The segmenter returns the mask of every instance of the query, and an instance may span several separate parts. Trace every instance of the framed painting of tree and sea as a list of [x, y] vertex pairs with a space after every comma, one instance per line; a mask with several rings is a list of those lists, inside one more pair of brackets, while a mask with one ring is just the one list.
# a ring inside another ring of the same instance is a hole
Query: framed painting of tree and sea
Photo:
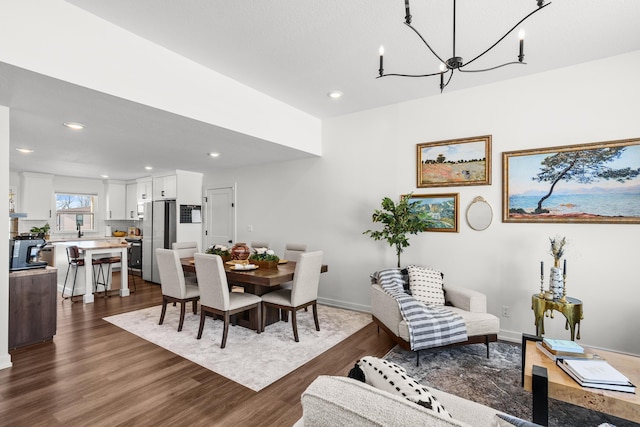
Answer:
[[640, 223], [640, 138], [614, 141], [508, 152], [503, 152], [503, 222], [551, 222], [574, 223]]

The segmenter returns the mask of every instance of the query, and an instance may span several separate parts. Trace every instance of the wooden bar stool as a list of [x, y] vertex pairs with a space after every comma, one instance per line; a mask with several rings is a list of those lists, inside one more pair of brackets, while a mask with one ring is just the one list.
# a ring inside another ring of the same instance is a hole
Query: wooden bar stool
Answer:
[[[68, 261], [68, 269], [65, 277], [65, 281], [63, 287], [62, 295], [64, 299], [71, 299], [74, 295], [78, 269], [80, 267], [84, 267], [85, 263], [84, 259], [80, 257], [79, 249], [78, 246], [67, 246], [66, 250]], [[70, 296], [66, 297], [64, 295], [69, 274], [70, 269], [74, 269], [75, 271], [73, 280], [72, 291]], [[92, 259], [92, 267], [94, 270], [93, 279], [94, 277], [94, 288], [96, 287], [96, 283], [98, 279], [97, 274], [99, 274], [99, 270], [96, 274], [96, 267], [101, 266], [100, 261], [96, 259]]]
[[[121, 257], [117, 256], [110, 256], [97, 259], [100, 269], [98, 274], [102, 276], [102, 282], [99, 281], [99, 277], [94, 283], [94, 292], [98, 293], [97, 292], [97, 285], [104, 285], [104, 298], [109, 297], [108, 291], [109, 289], [109, 279], [111, 275], [111, 268], [112, 264], [121, 263]], [[107, 270], [106, 276], [104, 270], [104, 266], [106, 266]]]

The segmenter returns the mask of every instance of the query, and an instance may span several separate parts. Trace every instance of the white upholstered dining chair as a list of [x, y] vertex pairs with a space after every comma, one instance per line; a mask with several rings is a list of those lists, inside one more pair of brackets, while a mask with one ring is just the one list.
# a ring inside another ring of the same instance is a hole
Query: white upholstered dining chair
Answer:
[[258, 333], [262, 331], [261, 300], [259, 296], [248, 293], [230, 293], [222, 259], [217, 255], [199, 253], [194, 255], [196, 269], [201, 297], [201, 313], [199, 329], [197, 339], [201, 339], [207, 314], [210, 313], [222, 316], [224, 322], [221, 348], [225, 348], [228, 334], [230, 316], [245, 311], [255, 309], [256, 313], [255, 325]]
[[[307, 246], [306, 244], [298, 244], [286, 243], [285, 248], [283, 259], [289, 261], [297, 262], [300, 255], [301, 254], [306, 252]], [[291, 282], [286, 282], [281, 285], [281, 287], [287, 289], [291, 289], [293, 282], [289, 281]], [[305, 311], [309, 311], [307, 307], [305, 307]]]
[[173, 242], [172, 245], [172, 249], [178, 251], [179, 258], [184, 258], [193, 257], [195, 253], [199, 253], [199, 248], [197, 242]]
[[262, 295], [263, 308], [262, 317], [263, 328], [266, 322], [266, 309], [270, 307], [291, 313], [291, 320], [295, 341], [299, 342], [297, 327], [297, 311], [308, 306], [312, 306], [313, 314], [316, 330], [320, 330], [317, 312], [317, 296], [322, 263], [323, 253], [322, 251], [304, 253], [300, 255], [295, 267], [293, 284], [291, 289], [282, 289]]
[[[177, 251], [180, 258], [189, 258], [194, 256], [194, 254], [200, 252], [197, 242], [173, 242], [172, 245], [172, 249]], [[185, 279], [188, 283], [193, 285], [197, 285], [197, 280], [195, 274], [191, 272], [187, 272], [185, 275]]]
[[284, 259], [290, 261], [297, 262], [298, 258], [301, 254], [306, 252], [307, 248], [307, 244], [297, 244], [287, 243], [285, 246]]
[[159, 324], [163, 324], [164, 319], [168, 302], [180, 303], [180, 316], [178, 328], [178, 333], [182, 330], [185, 314], [185, 304], [191, 300], [193, 307], [193, 313], [197, 315], [197, 302], [200, 297], [200, 292], [197, 285], [190, 284], [185, 281], [183, 270], [178, 251], [159, 248], [156, 251], [156, 258], [159, 270], [162, 293], [162, 309]]
[[251, 242], [251, 247], [252, 249], [261, 248], [265, 248], [269, 249], [270, 247], [269, 242], [265, 242], [253, 241], [255, 242]]

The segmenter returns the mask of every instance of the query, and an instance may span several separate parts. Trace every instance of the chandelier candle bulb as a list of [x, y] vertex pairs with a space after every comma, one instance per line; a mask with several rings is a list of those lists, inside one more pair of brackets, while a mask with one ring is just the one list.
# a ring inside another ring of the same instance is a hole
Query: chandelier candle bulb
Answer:
[[519, 54], [518, 59], [519, 57], [519, 62], [522, 62], [524, 58], [524, 54], [523, 52], [524, 48], [524, 44], [525, 32], [522, 28], [519, 32]]
[[382, 44], [379, 49], [379, 55], [380, 57], [379, 62], [380, 60], [379, 73], [381, 77], [383, 73], [383, 62], [384, 48]]

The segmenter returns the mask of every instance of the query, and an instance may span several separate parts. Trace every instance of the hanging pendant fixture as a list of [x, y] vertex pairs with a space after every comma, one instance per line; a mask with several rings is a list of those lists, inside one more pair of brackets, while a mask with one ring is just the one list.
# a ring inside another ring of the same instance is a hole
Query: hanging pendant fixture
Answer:
[[468, 66], [494, 48], [523, 22], [531, 16], [552, 3], [545, 4], [544, 0], [536, 0], [538, 7], [519, 21], [492, 45], [484, 51], [472, 59], [466, 62], [456, 53], [456, 6], [457, 0], [453, 0], [453, 47], [452, 56], [445, 60], [439, 55], [434, 50], [416, 28], [412, 26], [412, 16], [410, 13], [410, 7], [409, 0], [405, 0], [405, 25], [415, 32], [429, 50], [440, 62], [439, 72], [423, 74], [412, 74], [384, 73], [383, 63], [384, 51], [384, 47], [380, 45], [379, 56], [380, 60], [379, 75], [377, 78], [390, 76], [409, 77], [421, 77], [440, 76], [440, 89], [441, 93], [450, 83], [455, 71], [466, 72], [481, 72], [494, 70], [509, 65], [526, 65], [524, 61], [524, 30], [519, 30], [519, 49], [518, 60], [501, 64], [493, 67], [481, 69], [467, 69]]

